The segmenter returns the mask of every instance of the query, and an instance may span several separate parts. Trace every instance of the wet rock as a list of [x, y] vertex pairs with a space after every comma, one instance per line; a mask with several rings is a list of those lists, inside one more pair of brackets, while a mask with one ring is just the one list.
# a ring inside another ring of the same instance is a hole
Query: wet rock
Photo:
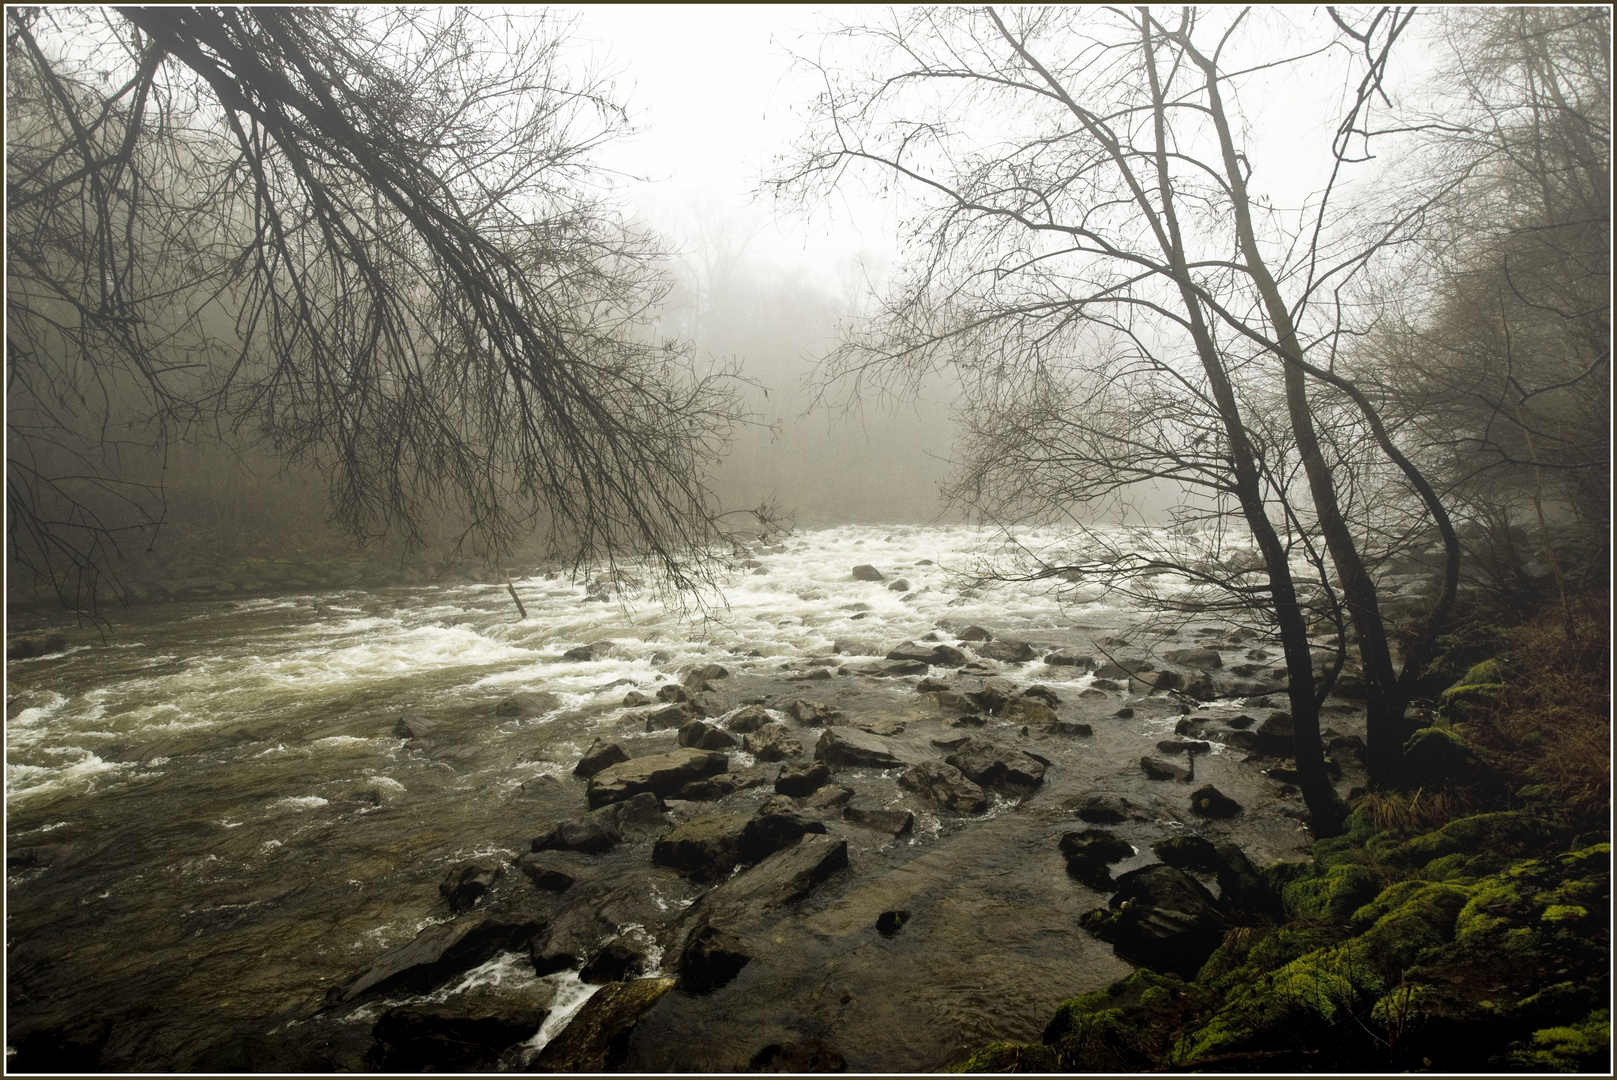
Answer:
[[425, 928], [412, 941], [383, 953], [370, 967], [327, 991], [325, 1002], [327, 1007], [349, 1002], [372, 993], [397, 990], [426, 994], [452, 977], [480, 965], [500, 952], [520, 947], [539, 932], [542, 922], [530, 913], [492, 909], [481, 915], [467, 916]]
[[562, 1073], [596, 1073], [617, 1071], [626, 1059], [630, 1037], [640, 1018], [676, 985], [674, 978], [645, 978], [622, 983], [609, 983], [589, 999], [574, 1018], [537, 1056], [528, 1071]]
[[825, 729], [815, 749], [815, 758], [834, 769], [843, 767], [884, 769], [898, 767], [906, 763], [899, 755], [889, 739], [854, 728], [841, 727]]
[[501, 1051], [536, 1034], [548, 1011], [456, 1002], [409, 1004], [391, 1009], [381, 1016], [371, 1031], [377, 1043], [364, 1061], [368, 1069], [384, 1072], [461, 1072], [489, 1064]]
[[1125, 684], [1110, 678], [1098, 677], [1091, 682], [1089, 689], [1083, 693], [1087, 694], [1093, 690], [1104, 691], [1122, 691], [1126, 689]]
[[1166, 659], [1170, 662], [1193, 668], [1214, 669], [1221, 667], [1222, 661], [1219, 651], [1209, 648], [1191, 648], [1171, 651], [1164, 654]]
[[562, 658], [569, 661], [593, 661], [604, 657], [611, 652], [611, 642], [599, 642], [570, 648], [563, 653]]
[[809, 1039], [803, 1041], [769, 1044], [755, 1053], [749, 1064], [750, 1070], [757, 1073], [784, 1073], [799, 1074], [844, 1072], [847, 1066], [845, 1058], [835, 1047], [819, 1039]]
[[29, 659], [65, 651], [68, 645], [66, 636], [59, 633], [11, 638], [7, 641], [6, 660]]
[[1279, 755], [1288, 755], [1293, 751], [1294, 745], [1295, 726], [1290, 713], [1282, 710], [1274, 710], [1257, 726], [1256, 733], [1260, 752]]
[[967, 699], [977, 708], [991, 715], [1005, 711], [1010, 702], [1019, 695], [1016, 686], [1007, 679], [997, 678], [990, 678], [985, 681], [980, 689], [966, 694]]
[[822, 762], [810, 764], [783, 766], [775, 782], [774, 790], [778, 793], [794, 797], [803, 797], [811, 794], [828, 782], [830, 775], [829, 767]]
[[371, 789], [369, 790], [350, 792], [347, 797], [351, 801], [365, 806], [376, 807], [381, 805], [382, 799], [379, 790]]
[[645, 729], [648, 732], [682, 727], [687, 722], [700, 716], [702, 711], [690, 702], [675, 702], [649, 711], [643, 714]]
[[[181, 1071], [204, 1074], [265, 1073], [284, 1075], [302, 1073], [334, 1073], [340, 1071], [336, 1062], [292, 1032], [278, 1032], [271, 1035], [256, 1033], [232, 1035], [211, 1044], [184, 1065]], [[11, 1071], [95, 1071], [91, 1065], [42, 1069], [17, 1065], [15, 1058], [7, 1063]]]
[[967, 662], [968, 657], [958, 649], [945, 644], [923, 644], [911, 641], [902, 644], [889, 651], [885, 658], [892, 661], [917, 661], [928, 665], [951, 666], [958, 666]]
[[906, 592], [910, 590], [911, 586], [907, 579], [899, 578], [891, 582], [886, 586], [890, 591], [901, 592]]
[[1087, 723], [1062, 721], [1058, 720], [1048, 724], [1047, 730], [1053, 734], [1088, 737], [1093, 735], [1093, 726]]
[[1218, 870], [1221, 863], [1213, 842], [1203, 837], [1191, 835], [1177, 835], [1158, 840], [1152, 844], [1152, 851], [1163, 863], [1180, 869], [1212, 871]]
[[765, 725], [774, 722], [773, 718], [762, 705], [748, 705], [725, 717], [724, 722], [731, 731], [742, 734], [748, 734], [756, 731]]
[[833, 645], [833, 651], [838, 654], [859, 655], [882, 655], [879, 646], [874, 643], [860, 640], [848, 639], [837, 639]]
[[1122, 874], [1117, 881], [1117, 892], [1109, 899], [1110, 916], [1091, 925], [1095, 934], [1112, 943], [1117, 954], [1124, 959], [1185, 978], [1192, 977], [1222, 940], [1228, 926], [1211, 894], [1185, 871], [1159, 863]]
[[925, 661], [915, 660], [891, 660], [885, 659], [874, 663], [855, 666], [844, 666], [842, 672], [882, 678], [903, 677], [928, 674], [929, 666]]
[[1157, 691], [1179, 690], [1187, 684], [1185, 678], [1180, 672], [1172, 670], [1162, 670], [1160, 671], [1144, 671], [1137, 673], [1134, 677], [1145, 685]]
[[759, 772], [748, 771], [741, 773], [725, 773], [685, 784], [675, 793], [674, 798], [691, 801], [711, 801], [724, 798], [738, 791], [760, 786], [768, 782], [767, 778]]
[[871, 564], [862, 564], [852, 568], [851, 575], [853, 580], [876, 582], [886, 581], [886, 577]]
[[686, 913], [690, 926], [707, 922], [719, 923], [723, 920], [713, 916], [768, 911], [801, 899], [836, 872], [848, 866], [847, 841], [822, 833], [809, 833], [796, 843], [774, 853], [753, 866], [730, 878], [700, 898]]
[[1241, 849], [1232, 842], [1219, 842], [1215, 846], [1217, 880], [1225, 907], [1278, 918], [1281, 913], [1280, 898], [1277, 891], [1269, 886]]
[[609, 940], [580, 970], [580, 981], [586, 984], [596, 985], [621, 982], [644, 973], [648, 966], [648, 959], [644, 946], [632, 939], [621, 936]]
[[954, 728], [975, 729], [985, 727], [986, 721], [984, 717], [974, 714], [967, 714], [951, 721], [950, 727]]
[[785, 706], [784, 711], [796, 721], [807, 726], [832, 726], [843, 718], [842, 712], [821, 702], [802, 699], [794, 699]]
[[984, 643], [975, 647], [979, 655], [988, 659], [1012, 663], [1021, 663], [1033, 660], [1037, 654], [1032, 646], [1024, 642], [1008, 639], [1002, 639]]
[[587, 795], [588, 803], [594, 809], [648, 792], [661, 797], [671, 796], [687, 783], [725, 772], [728, 767], [728, 757], [723, 753], [685, 748], [671, 752], [632, 759], [612, 766], [590, 780]]
[[703, 683], [728, 677], [730, 673], [727, 668], [715, 663], [709, 663], [695, 668], [687, 673], [682, 681], [687, 688], [700, 689]]
[[808, 834], [826, 834], [826, 826], [821, 822], [789, 811], [756, 815], [746, 822], [739, 840], [739, 855], [741, 863], [757, 863], [778, 851], [795, 843]]
[[610, 766], [630, 760], [630, 756], [621, 744], [610, 742], [597, 738], [581, 758], [573, 771], [574, 775], [586, 779], [594, 776]]
[[690, 720], [680, 727], [676, 743], [680, 747], [708, 750], [723, 750], [738, 746], [737, 740], [728, 733], [701, 720]]
[[905, 835], [913, 829], [914, 823], [913, 812], [893, 810], [869, 810], [849, 805], [843, 811], [845, 820], [868, 829], [894, 837]]
[[714, 880], [730, 872], [741, 860], [741, 839], [750, 819], [742, 815], [701, 815], [679, 825], [656, 842], [652, 851], [652, 862], [670, 867], [698, 881]]
[[1211, 818], [1228, 818], [1236, 816], [1243, 811], [1239, 803], [1220, 792], [1211, 785], [1204, 785], [1191, 795], [1191, 811], [1199, 816]]
[[627, 692], [622, 702], [623, 707], [632, 708], [648, 704], [655, 699], [637, 690], [632, 690]]
[[1095, 660], [1093, 656], [1079, 653], [1074, 650], [1062, 648], [1045, 655], [1044, 662], [1052, 666], [1069, 666], [1084, 670], [1092, 669], [1095, 665]]
[[591, 854], [600, 854], [623, 842], [627, 835], [654, 829], [666, 824], [666, 816], [662, 811], [656, 794], [642, 791], [617, 802], [607, 804], [570, 821], [561, 823], [531, 841], [531, 851], [568, 850]]
[[400, 716], [392, 731], [393, 736], [406, 739], [423, 738], [430, 737], [439, 726], [439, 722], [410, 714], [405, 714]]
[[890, 937], [895, 935], [911, 917], [911, 912], [902, 910], [889, 910], [881, 913], [878, 917], [876, 924], [876, 928], [883, 936]]
[[969, 736], [966, 742], [946, 757], [945, 761], [979, 786], [1019, 797], [1028, 795], [1043, 783], [1045, 763], [1023, 751], [998, 745], [988, 740]]
[[959, 632], [959, 639], [968, 642], [984, 642], [991, 641], [993, 636], [988, 630], [976, 625], [969, 625]]
[[1157, 743], [1157, 747], [1160, 752], [1168, 754], [1193, 753], [1198, 754], [1210, 753], [1211, 747], [1208, 742], [1201, 740], [1173, 739], [1169, 740], [1161, 740]]
[[439, 887], [439, 891], [448, 904], [452, 913], [459, 914], [471, 910], [480, 899], [486, 894], [500, 874], [501, 869], [498, 863], [478, 861], [464, 864], [450, 871]]
[[678, 960], [678, 987], [683, 993], [704, 994], [725, 986], [732, 981], [752, 958], [737, 938], [710, 925], [702, 927], [690, 936]]
[[690, 703], [693, 695], [688, 688], [678, 683], [666, 683], [657, 688], [656, 700], [665, 703]]
[[561, 707], [561, 700], [556, 694], [548, 692], [520, 692], [499, 702], [496, 708], [496, 716], [532, 717], [543, 715]]
[[1115, 824], [1130, 820], [1149, 820], [1150, 814], [1127, 798], [1113, 794], [1094, 794], [1078, 798], [1071, 805], [1072, 812], [1082, 820], [1097, 824]]
[[1204, 670], [1198, 669], [1191, 672], [1182, 689], [1185, 695], [1197, 701], [1208, 701], [1219, 696], [1218, 690], [1210, 674]]
[[1160, 781], [1175, 781], [1186, 782], [1193, 777], [1188, 769], [1151, 756], [1143, 756], [1140, 760], [1141, 769], [1149, 779]]
[[1059, 851], [1068, 858], [1081, 854], [1107, 864], [1117, 862], [1130, 857], [1135, 853], [1133, 847], [1126, 841], [1112, 833], [1102, 829], [1086, 829], [1081, 831], [1064, 833], [1058, 843]]
[[800, 799], [800, 804], [804, 810], [815, 811], [833, 810], [846, 805], [853, 796], [852, 789], [840, 786], [824, 786], [810, 795]]
[[538, 888], [548, 892], [564, 892], [575, 884], [576, 880], [572, 875], [537, 858], [530, 852], [517, 857], [513, 864]]
[[938, 762], [923, 762], [914, 766], [901, 776], [898, 782], [901, 787], [916, 793], [939, 807], [959, 813], [971, 814], [982, 813], [987, 809], [987, 798], [981, 787], [969, 779], [955, 766]]
[[760, 761], [779, 761], [803, 754], [803, 746], [783, 722], [773, 721], [744, 736], [743, 747]]
[[818, 681], [828, 681], [833, 678], [832, 672], [825, 668], [816, 668], [809, 671], [788, 676], [782, 681], [791, 682]]
[[1256, 732], [1245, 730], [1231, 730], [1219, 729], [1201, 732], [1228, 747], [1248, 752], [1258, 752], [1262, 742]]

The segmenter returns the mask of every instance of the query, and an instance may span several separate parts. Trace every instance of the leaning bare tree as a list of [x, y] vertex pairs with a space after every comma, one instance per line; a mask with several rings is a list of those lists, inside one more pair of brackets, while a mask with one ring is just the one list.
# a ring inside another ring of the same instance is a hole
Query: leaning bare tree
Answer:
[[468, 523], [466, 535], [489, 552], [540, 529], [558, 552], [581, 562], [646, 556], [675, 587], [703, 578], [696, 552], [721, 532], [703, 479], [740, 412], [725, 373], [698, 374], [676, 343], [651, 340], [646, 319], [665, 289], [655, 241], [622, 226], [591, 153], [628, 123], [601, 78], [570, 69], [565, 27], [551, 15], [493, 18], [471, 9], [195, 8], [54, 9], [7, 8], [8, 538], [11, 557], [54, 583], [65, 601], [87, 611], [108, 588], [111, 548], [162, 520], [162, 486], [129, 462], [185, 439], [224, 439], [268, 449], [290, 468], [324, 477], [335, 521], [361, 539], [387, 533], [418, 541], [422, 516], [440, 510]]
[[[833, 35], [828, 43], [862, 48], [853, 62], [815, 61], [825, 81], [813, 134], [778, 183], [797, 195], [811, 195], [861, 172], [905, 189], [916, 205], [909, 238], [917, 256], [874, 320], [855, 328], [828, 364], [828, 377], [857, 387], [865, 378], [902, 382], [945, 365], [965, 376], [964, 414], [972, 431], [959, 493], [989, 520], [1088, 518], [1097, 505], [1145, 482], [1182, 487], [1189, 520], [1214, 526], [1202, 558], [1167, 552], [1110, 552], [1105, 560], [1036, 566], [1035, 574], [1105, 573], [1114, 583], [1173, 569], [1269, 622], [1286, 658], [1301, 786], [1318, 831], [1337, 830], [1344, 812], [1324, 772], [1317, 717], [1335, 668], [1317, 680], [1310, 653], [1310, 617], [1334, 621], [1338, 653], [1352, 646], [1364, 665], [1372, 781], [1395, 782], [1411, 696], [1454, 595], [1458, 547], [1441, 499], [1383, 419], [1377, 400], [1338, 372], [1337, 353], [1358, 329], [1350, 284], [1378, 256], [1418, 234], [1429, 192], [1369, 222], [1340, 213], [1341, 186], [1381, 127], [1382, 79], [1409, 12], [1385, 9], [1356, 25], [1334, 14], [1318, 28], [1293, 25], [1289, 14], [1045, 10], [918, 10]], [[1303, 214], [1272, 206], [1253, 181], [1265, 175], [1236, 99], [1240, 83], [1294, 77], [1307, 68], [1339, 80], [1341, 112], [1326, 126], [1309, 117], [1309, 133], [1321, 132], [1321, 173]], [[1445, 570], [1397, 665], [1378, 599], [1371, 549], [1425, 533], [1441, 538]], [[1251, 557], [1224, 558], [1218, 532], [1234, 519], [1243, 524]]]

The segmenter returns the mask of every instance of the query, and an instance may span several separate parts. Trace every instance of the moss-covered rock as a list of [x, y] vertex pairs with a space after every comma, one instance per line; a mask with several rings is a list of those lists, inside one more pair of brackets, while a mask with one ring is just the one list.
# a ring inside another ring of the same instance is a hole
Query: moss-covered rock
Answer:
[[1526, 1041], [1513, 1047], [1507, 1054], [1507, 1061], [1510, 1066], [1531, 1072], [1584, 1072], [1607, 1073], [1611, 1072], [1611, 1044], [1610, 1013], [1607, 1008], [1592, 1011], [1581, 1023], [1539, 1029]]
[[1141, 969], [1103, 990], [1082, 995], [1060, 1004], [1042, 1039], [1055, 1052], [1061, 1071], [1088, 1072], [1116, 1072], [1143, 1069], [1162, 1059], [1175, 1031], [1214, 1002], [1214, 996], [1175, 977]]
[[1345, 922], [1361, 907], [1376, 897], [1386, 885], [1381, 876], [1368, 867], [1354, 863], [1332, 865], [1323, 875], [1304, 878], [1285, 886], [1281, 892], [1283, 907], [1288, 918]]
[[1397, 846], [1388, 853], [1388, 861], [1407, 867], [1423, 867], [1434, 859], [1459, 853], [1470, 855], [1486, 853], [1498, 856], [1518, 855], [1535, 848], [1540, 848], [1551, 839], [1551, 829], [1540, 816], [1522, 811], [1502, 811], [1456, 819], [1433, 832], [1416, 837]]
[[948, 1067], [944, 1071], [948, 1073], [1039, 1073], [1060, 1071], [1055, 1053], [1048, 1047], [1040, 1043], [1021, 1043], [995, 1042], [987, 1045], [963, 1062]]
[[1404, 745], [1403, 752], [1403, 766], [1407, 780], [1413, 786], [1436, 787], [1449, 783], [1474, 778], [1480, 768], [1475, 751], [1452, 727], [1432, 726], [1417, 730]]

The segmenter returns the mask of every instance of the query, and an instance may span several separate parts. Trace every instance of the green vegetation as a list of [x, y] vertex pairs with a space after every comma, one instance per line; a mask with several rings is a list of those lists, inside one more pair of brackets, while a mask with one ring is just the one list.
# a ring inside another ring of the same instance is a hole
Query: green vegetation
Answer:
[[[1062, 1003], [1039, 1044], [994, 1043], [952, 1071], [1102, 1071], [1198, 1068], [1279, 1071], [1602, 1071], [1610, 1066], [1610, 928], [1609, 755], [1604, 746], [1608, 660], [1604, 618], [1597, 614], [1574, 625], [1570, 646], [1559, 611], [1532, 624], [1500, 633], [1510, 651], [1468, 670], [1456, 687], [1493, 686], [1491, 698], [1470, 697], [1462, 719], [1446, 706], [1410, 743], [1464, 749], [1447, 760], [1456, 770], [1431, 790], [1378, 792], [1359, 798], [1342, 835], [1317, 841], [1310, 861], [1270, 866], [1262, 879], [1281, 899], [1282, 918], [1233, 929], [1193, 979], [1182, 980], [1143, 968], [1107, 988]], [[1587, 761], [1568, 755], [1562, 739], [1580, 748]]]

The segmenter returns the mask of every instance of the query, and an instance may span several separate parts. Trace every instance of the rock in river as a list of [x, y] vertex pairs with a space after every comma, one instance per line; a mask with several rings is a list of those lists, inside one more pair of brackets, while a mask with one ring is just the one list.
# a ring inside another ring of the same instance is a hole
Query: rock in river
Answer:
[[558, 696], [549, 692], [520, 692], [501, 701], [496, 708], [496, 714], [500, 716], [532, 717], [542, 715], [559, 708], [561, 703]]
[[773, 721], [744, 736], [743, 745], [745, 750], [753, 754], [760, 761], [780, 761], [803, 754], [803, 746], [783, 722]]
[[1121, 874], [1117, 882], [1118, 890], [1109, 901], [1110, 913], [1094, 913], [1085, 920], [1096, 935], [1111, 942], [1120, 957], [1162, 972], [1190, 978], [1220, 943], [1228, 926], [1211, 894], [1183, 870], [1161, 864], [1155, 864]]
[[981, 737], [969, 737], [944, 760], [977, 785], [1015, 796], [1027, 796], [1042, 784], [1045, 771], [1044, 762], [1022, 751], [1001, 746]]
[[592, 779], [587, 794], [589, 804], [593, 809], [624, 800], [647, 791], [660, 797], [671, 796], [687, 783], [724, 772], [728, 769], [728, 756], [722, 753], [685, 748], [665, 753], [636, 758], [612, 766]]
[[598, 737], [578, 762], [573, 771], [574, 775], [584, 778], [592, 777], [612, 765], [629, 760], [629, 754], [620, 744], [607, 742]]
[[854, 728], [840, 727], [826, 729], [821, 736], [815, 750], [815, 758], [834, 768], [843, 767], [862, 767], [883, 769], [903, 766], [906, 762], [899, 756], [894, 745], [889, 739]]
[[631, 1034], [641, 1017], [676, 985], [673, 978], [646, 978], [620, 983], [609, 983], [589, 999], [572, 1021], [544, 1048], [529, 1066], [529, 1071], [559, 1073], [596, 1073], [616, 1071], [625, 1059]]
[[667, 822], [656, 795], [649, 792], [642, 792], [619, 802], [607, 804], [570, 821], [558, 824], [549, 831], [532, 839], [531, 851], [566, 850], [598, 855], [624, 841], [626, 832], [635, 829], [654, 829]]
[[899, 785], [920, 795], [942, 808], [966, 814], [981, 813], [987, 809], [987, 799], [981, 787], [970, 780], [956, 766], [930, 761], [917, 764], [899, 778]]
[[542, 920], [529, 912], [492, 910], [486, 913], [426, 927], [410, 942], [383, 953], [370, 967], [326, 992], [326, 1007], [352, 1001], [370, 993], [395, 990], [426, 994], [450, 978], [479, 965], [501, 952], [521, 946], [539, 932]]
[[366, 1066], [380, 1072], [464, 1072], [491, 1061], [503, 1050], [534, 1035], [547, 1014], [546, 1010], [473, 1005], [457, 1002], [410, 1004], [387, 1010], [371, 1031], [377, 1043], [366, 1057]]

